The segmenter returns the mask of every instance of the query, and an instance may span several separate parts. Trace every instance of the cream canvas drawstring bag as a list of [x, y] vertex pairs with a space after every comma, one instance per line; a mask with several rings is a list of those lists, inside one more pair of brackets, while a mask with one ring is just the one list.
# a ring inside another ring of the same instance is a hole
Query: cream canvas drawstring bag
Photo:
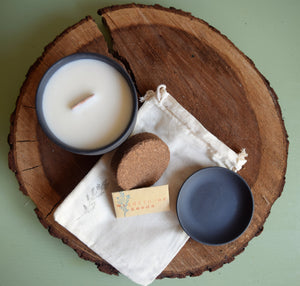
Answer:
[[117, 219], [115, 215], [112, 203], [111, 193], [119, 190], [110, 169], [110, 162], [114, 151], [104, 155], [57, 209], [54, 214], [55, 220], [73, 234], [97, 254], [137, 284], [148, 285], [163, 271], [184, 245], [189, 237], [180, 226], [176, 214], [176, 202], [178, 191], [185, 180], [194, 172], [202, 168], [212, 166], [222, 166], [234, 171], [240, 170], [245, 163], [247, 154], [244, 150], [237, 154], [207, 130], [167, 92], [165, 85], [159, 85], [156, 92], [148, 91], [143, 99], [144, 103], [138, 112], [137, 121], [133, 134], [144, 132], [154, 133], [158, 136], [168, 145], [170, 152], [170, 162], [165, 172], [155, 185], [169, 185], [169, 191], [171, 211]]

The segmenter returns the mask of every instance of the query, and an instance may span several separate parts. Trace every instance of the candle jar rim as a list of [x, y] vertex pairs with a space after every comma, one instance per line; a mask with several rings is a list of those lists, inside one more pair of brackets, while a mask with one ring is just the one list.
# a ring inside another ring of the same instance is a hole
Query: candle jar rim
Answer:
[[[47, 69], [39, 83], [36, 94], [35, 102], [38, 121], [42, 129], [49, 139], [64, 149], [70, 152], [83, 155], [101, 155], [109, 152], [115, 149], [119, 146], [129, 137], [133, 130], [135, 125], [138, 107], [138, 99], [136, 89], [133, 80], [124, 68], [115, 60], [107, 56], [101, 54], [88, 52], [82, 52], [78, 53], [75, 53], [64, 57], [57, 61]], [[121, 134], [114, 140], [106, 145], [91, 149], [78, 148], [70, 145], [64, 142], [55, 135], [49, 127], [45, 118], [42, 107], [45, 88], [51, 77], [62, 67], [69, 63], [84, 59], [98, 60], [105, 63], [116, 69], [123, 77], [126, 81], [130, 89], [130, 93], [132, 98], [132, 110], [129, 122]]]

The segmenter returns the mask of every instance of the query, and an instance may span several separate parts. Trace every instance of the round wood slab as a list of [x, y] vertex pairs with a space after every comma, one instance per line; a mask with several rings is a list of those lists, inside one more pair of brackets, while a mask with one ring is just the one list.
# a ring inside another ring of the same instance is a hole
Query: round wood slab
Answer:
[[66, 30], [45, 48], [43, 55], [30, 68], [20, 92], [14, 112], [11, 117], [9, 165], [16, 175], [23, 193], [29, 196], [36, 205], [36, 212], [42, 224], [54, 235], [74, 249], [80, 257], [95, 262], [100, 271], [112, 274], [119, 273], [115, 269], [53, 220], [53, 211], [92, 167], [99, 158], [75, 155], [61, 149], [50, 141], [42, 131], [37, 121], [35, 109], [35, 93], [41, 77], [52, 64], [61, 58], [72, 53], [85, 51], [101, 53], [114, 58], [122, 62], [135, 81], [138, 92], [141, 96], [149, 89], [156, 89], [157, 85], [164, 83], [170, 93], [212, 133], [238, 153], [244, 147], [249, 155], [248, 161], [240, 173], [251, 187], [255, 202], [255, 209], [253, 219], [247, 231], [237, 240], [224, 246], [205, 246], [190, 239], [159, 277], [180, 277], [200, 275], [204, 270], [212, 271], [233, 260], [235, 256], [244, 250], [250, 240], [261, 232], [265, 221], [275, 200], [279, 197], [283, 189], [287, 162], [288, 140], [276, 94], [267, 81], [254, 66], [253, 62], [240, 51], [223, 35], [203, 21], [181, 11], [157, 6], [129, 5], [104, 8], [98, 11], [109, 29], [114, 51], [110, 54], [103, 36], [92, 18], [88, 17]]

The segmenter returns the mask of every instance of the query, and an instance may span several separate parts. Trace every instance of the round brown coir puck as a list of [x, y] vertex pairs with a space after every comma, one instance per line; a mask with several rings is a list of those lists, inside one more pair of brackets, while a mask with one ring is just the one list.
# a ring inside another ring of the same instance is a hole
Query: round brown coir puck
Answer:
[[124, 190], [129, 190], [134, 188], [151, 186], [159, 179], [167, 167], [170, 159], [170, 154], [168, 146], [157, 136], [151, 133], [144, 132], [134, 135], [127, 140], [118, 148], [113, 156], [111, 163], [112, 169], [115, 173], [118, 185]]

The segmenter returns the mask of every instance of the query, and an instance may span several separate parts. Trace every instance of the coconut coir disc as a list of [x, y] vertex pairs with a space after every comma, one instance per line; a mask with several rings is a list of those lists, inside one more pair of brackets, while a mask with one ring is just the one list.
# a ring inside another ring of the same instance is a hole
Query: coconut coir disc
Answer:
[[154, 134], [145, 132], [137, 134], [131, 137], [117, 149], [112, 159], [111, 165], [116, 177], [117, 182], [120, 187], [125, 190], [141, 187], [147, 187], [153, 185], [161, 176], [167, 167], [170, 159], [170, 153], [167, 144]]

